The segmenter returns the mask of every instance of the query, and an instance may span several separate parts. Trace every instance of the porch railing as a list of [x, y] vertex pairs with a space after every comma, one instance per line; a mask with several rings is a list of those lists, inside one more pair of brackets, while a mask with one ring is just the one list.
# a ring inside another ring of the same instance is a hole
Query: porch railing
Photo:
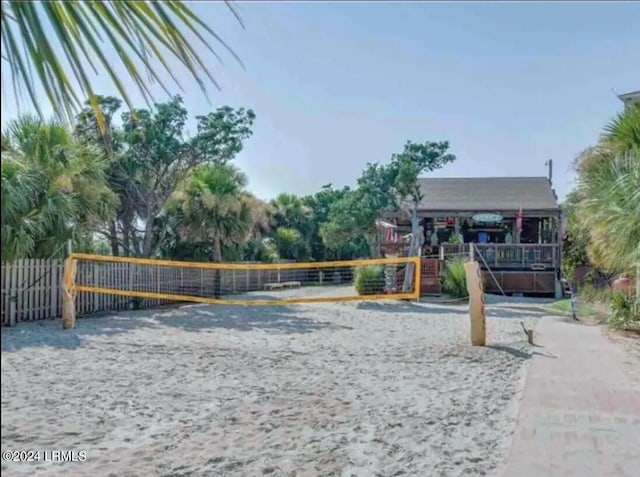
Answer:
[[[487, 265], [492, 268], [516, 268], [539, 269], [554, 269], [559, 263], [558, 257], [559, 249], [557, 244], [473, 244], [474, 253], [482, 256]], [[468, 256], [471, 252], [470, 248], [471, 244], [442, 244], [440, 247], [440, 258], [444, 259], [456, 256], [464, 255]]]

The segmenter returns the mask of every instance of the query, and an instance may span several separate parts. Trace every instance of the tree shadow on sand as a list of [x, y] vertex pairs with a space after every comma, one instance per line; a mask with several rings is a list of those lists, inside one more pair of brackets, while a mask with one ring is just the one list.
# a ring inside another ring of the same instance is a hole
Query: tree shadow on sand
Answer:
[[69, 330], [63, 330], [59, 319], [20, 323], [15, 327], [2, 329], [1, 338], [1, 352], [13, 352], [24, 348], [46, 346], [65, 349], [76, 349], [83, 346], [84, 342], [94, 336], [107, 336], [128, 333], [146, 329], [157, 329], [160, 334], [163, 327], [179, 328], [191, 332], [196, 332], [220, 329], [243, 331], [261, 330], [266, 332], [284, 334], [298, 334], [309, 333], [323, 329], [348, 330], [353, 328], [303, 316], [303, 312], [297, 306], [236, 306], [186, 305], [178, 308], [168, 309], [125, 311], [113, 314], [103, 314], [80, 317], [76, 320], [76, 328]]
[[[468, 315], [468, 305], [464, 305], [457, 304], [453, 305], [423, 303], [417, 304], [409, 302], [362, 302], [357, 305], [357, 309], [387, 313], [402, 314], [416, 313], [430, 315], [447, 314], [464, 315]], [[533, 308], [515, 307], [511, 308], [486, 305], [485, 310], [487, 318], [522, 319], [528, 317], [537, 317], [548, 315], [544, 310]]]
[[123, 311], [116, 314], [108, 314], [102, 313], [78, 317], [74, 329], [63, 330], [60, 318], [20, 323], [15, 327], [2, 329], [1, 342], [2, 352], [18, 351], [23, 348], [45, 346], [67, 349], [75, 349], [81, 347], [86, 339], [93, 336], [110, 336], [147, 328], [159, 328], [158, 324], [153, 322], [153, 317], [157, 310], [142, 310], [138, 311]]
[[304, 316], [300, 307], [294, 305], [284, 306], [227, 306], [193, 305], [182, 308], [180, 317], [175, 313], [168, 313], [156, 316], [154, 320], [165, 326], [175, 327], [194, 332], [218, 328], [228, 330], [245, 331], [260, 330], [272, 333], [294, 334], [308, 333], [323, 329], [353, 329], [350, 327], [338, 325], [334, 323], [312, 319]]
[[540, 309], [508, 308], [497, 308], [490, 305], [485, 306], [485, 313], [488, 318], [515, 319], [521, 319], [529, 317], [540, 317], [549, 315]]
[[429, 304], [416, 304], [409, 302], [359, 302], [356, 309], [363, 310], [399, 314], [417, 313], [422, 314], [468, 314], [467, 308], [463, 309], [459, 306], [437, 306]]

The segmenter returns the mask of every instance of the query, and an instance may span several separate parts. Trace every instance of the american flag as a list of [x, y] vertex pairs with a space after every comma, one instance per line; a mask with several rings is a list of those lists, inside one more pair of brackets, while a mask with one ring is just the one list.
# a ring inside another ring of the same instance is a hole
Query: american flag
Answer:
[[518, 236], [521, 234], [522, 230], [522, 222], [523, 216], [522, 207], [520, 207], [516, 216], [516, 229]]
[[389, 243], [396, 243], [400, 242], [401, 238], [397, 232], [397, 226], [393, 224], [387, 222], [381, 221], [376, 221], [375, 225], [376, 225], [377, 230], [384, 232], [384, 242]]

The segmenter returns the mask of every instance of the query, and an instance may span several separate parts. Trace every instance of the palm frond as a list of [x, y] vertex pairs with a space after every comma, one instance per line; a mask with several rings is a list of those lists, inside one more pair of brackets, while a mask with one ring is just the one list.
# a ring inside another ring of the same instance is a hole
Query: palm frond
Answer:
[[[1, 24], [2, 30], [2, 59], [7, 61], [15, 93], [21, 96], [25, 95], [41, 117], [42, 111], [37, 86], [41, 86], [49, 102], [60, 118], [72, 120], [74, 112], [81, 107], [81, 99], [89, 97], [102, 129], [104, 124], [95, 96], [90, 75], [104, 72], [113, 83], [118, 93], [133, 111], [133, 106], [130, 94], [108, 59], [110, 55], [104, 45], [108, 45], [114, 50], [119, 61], [148, 104], [153, 103], [153, 96], [138, 66], [143, 67], [150, 79], [160, 85], [165, 92], [170, 92], [165, 77], [169, 77], [177, 87], [182, 88], [167, 59], [177, 60], [190, 74], [205, 95], [207, 81], [219, 87], [210, 69], [197, 50], [198, 44], [191, 41], [186, 35], [193, 35], [220, 60], [212, 44], [218, 43], [241, 63], [236, 53], [201, 19], [181, 1], [149, 2], [118, 1], [54, 2], [27, 2], [20, 0], [4, 0], [2, 4]], [[234, 8], [227, 2], [234, 16], [242, 24]]]

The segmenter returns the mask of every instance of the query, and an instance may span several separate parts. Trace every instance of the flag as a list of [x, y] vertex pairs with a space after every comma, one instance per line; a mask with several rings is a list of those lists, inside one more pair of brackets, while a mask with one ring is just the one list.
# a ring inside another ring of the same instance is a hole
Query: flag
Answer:
[[520, 207], [516, 216], [516, 230], [519, 237], [522, 231], [522, 222], [523, 216], [522, 207]]
[[400, 241], [400, 237], [396, 230], [397, 226], [393, 224], [387, 222], [381, 221], [376, 221], [375, 225], [378, 230], [384, 231], [384, 243], [397, 243]]

